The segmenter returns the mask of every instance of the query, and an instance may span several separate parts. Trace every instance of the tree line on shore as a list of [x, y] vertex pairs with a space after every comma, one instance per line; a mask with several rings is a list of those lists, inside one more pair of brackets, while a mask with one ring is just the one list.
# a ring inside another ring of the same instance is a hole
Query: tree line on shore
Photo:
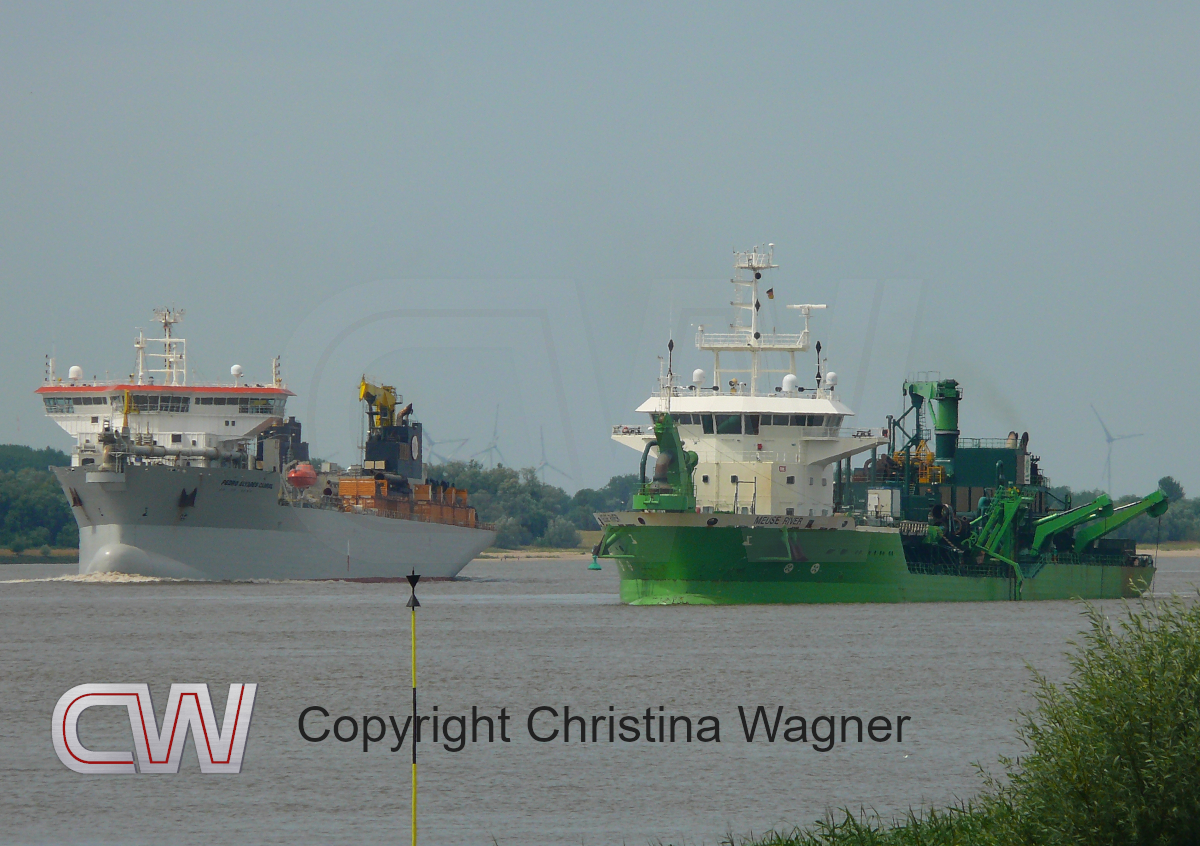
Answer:
[[[627, 509], [638, 486], [637, 474], [614, 475], [604, 487], [581, 489], [573, 494], [541, 480], [533, 468], [517, 469], [500, 465], [488, 469], [475, 460], [427, 466], [427, 475], [466, 490], [481, 520], [497, 525], [497, 547], [510, 548], [532, 545], [571, 549], [580, 546], [580, 530], [597, 529], [594, 513]], [[18, 551], [41, 547], [71, 548], [78, 545], [78, 528], [61, 489], [47, 467], [69, 465], [69, 455], [52, 448], [35, 449], [19, 445], [0, 445], [0, 546]], [[1159, 542], [1200, 542], [1200, 498], [1188, 499], [1182, 485], [1170, 475], [1159, 480], [1159, 486], [1172, 502], [1163, 518], [1138, 517], [1117, 533], [1149, 546]], [[1076, 506], [1097, 497], [1101, 491], [1052, 488], [1051, 493], [1061, 501], [1068, 493]], [[1118, 506], [1139, 499], [1128, 495], [1114, 501]]]
[[46, 468], [50, 466], [67, 466], [70, 462], [69, 457], [61, 451], [47, 447], [40, 450], [18, 445], [0, 445], [0, 546], [20, 553], [27, 549], [41, 547], [44, 553], [50, 547], [73, 548], [78, 546], [78, 527], [67, 501], [56, 479]]
[[613, 476], [606, 485], [598, 489], [585, 488], [571, 494], [556, 486], [543, 482], [532, 467], [520, 470], [499, 465], [488, 469], [475, 460], [427, 467], [427, 475], [469, 491], [469, 501], [482, 521], [494, 523], [497, 529], [496, 547], [515, 548], [532, 544], [560, 548], [575, 548], [581, 544], [579, 530], [593, 530], [598, 528], [594, 513], [627, 509], [638, 486], [638, 475], [630, 474]]

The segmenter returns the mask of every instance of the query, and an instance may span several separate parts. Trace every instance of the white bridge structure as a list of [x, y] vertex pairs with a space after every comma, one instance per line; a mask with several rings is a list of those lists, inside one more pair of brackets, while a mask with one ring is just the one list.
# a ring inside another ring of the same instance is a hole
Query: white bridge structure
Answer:
[[[271, 380], [266, 383], [249, 383], [240, 365], [232, 365], [230, 383], [189, 383], [185, 339], [173, 336], [173, 328], [183, 318], [183, 310], [155, 309], [154, 316], [162, 328], [162, 337], [149, 339], [140, 331], [134, 341], [135, 367], [126, 380], [86, 380], [81, 366], [70, 366], [66, 380], [56, 375], [54, 358], [48, 357], [43, 383], [35, 392], [41, 396], [46, 414], [77, 441], [72, 457], [73, 466], [99, 464], [101, 459], [100, 435], [128, 427], [130, 439], [136, 444], [161, 448], [155, 456], [137, 457], [135, 462], [206, 464], [216, 451], [227, 450], [285, 419], [287, 397], [295, 395], [282, 382], [278, 357], [271, 362]], [[149, 351], [148, 344], [157, 344], [160, 350]]]
[[[710, 384], [703, 369], [694, 370], [690, 387], [677, 385], [672, 363], [658, 378], [659, 391], [635, 410], [651, 415], [651, 425], [614, 425], [611, 438], [640, 452], [654, 440], [652, 421], [656, 415], [669, 411], [677, 422], [685, 447], [697, 453], [699, 461], [694, 478], [698, 507], [701, 511], [812, 516], [829, 515], [834, 509], [835, 480], [849, 480], [850, 457], [888, 443], [886, 430], [856, 429], [845, 424], [854, 412], [837, 398], [837, 373], [823, 373], [819, 341], [815, 346], [817, 358], [813, 387], [800, 386], [795, 355], [810, 350], [810, 315], [826, 305], [805, 304], [787, 305], [803, 317], [804, 329], [796, 335], [762, 331], [759, 287], [764, 272], [775, 269], [772, 243], [735, 254], [734, 301], [735, 318], [726, 331], [717, 333], [698, 327], [696, 348], [713, 354], [713, 376]], [[787, 356], [788, 369], [768, 368], [770, 352]], [[737, 354], [736, 367], [728, 359]]]

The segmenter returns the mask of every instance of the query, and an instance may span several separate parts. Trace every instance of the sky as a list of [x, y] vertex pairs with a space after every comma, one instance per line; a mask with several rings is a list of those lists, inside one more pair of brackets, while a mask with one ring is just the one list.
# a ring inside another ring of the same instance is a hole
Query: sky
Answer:
[[[899, 410], [905, 374], [932, 370], [963, 382], [962, 434], [991, 437], [1024, 430], [1054, 484], [1102, 486], [1106, 444], [1094, 407], [1114, 435], [1141, 434], [1113, 445], [1113, 486], [1117, 493], [1147, 492], [1167, 473], [1200, 494], [1200, 454], [1183, 446], [1200, 419], [1195, 373], [1200, 283], [1200, 6], [1193, 4], [453, 4], [74, 4], [9, 2], [0, 9], [0, 313], [0, 442], [70, 447], [35, 398], [47, 354], [102, 378], [130, 372], [136, 328], [150, 329], [152, 307], [181, 306], [193, 378], [226, 381], [233, 363], [265, 382], [277, 354], [314, 453], [349, 463], [362, 429], [356, 384], [363, 372], [400, 390], [445, 453], [464, 458], [494, 443], [509, 466], [550, 462], [545, 478], [572, 491], [636, 469], [638, 456], [608, 437], [652, 391], [668, 338], [675, 338], [678, 372], [712, 364], [693, 347], [696, 323], [725, 323], [734, 250], [774, 242], [776, 303], [828, 303], [811, 323], [863, 428]], [[775, 306], [779, 331], [799, 331], [797, 314]]]

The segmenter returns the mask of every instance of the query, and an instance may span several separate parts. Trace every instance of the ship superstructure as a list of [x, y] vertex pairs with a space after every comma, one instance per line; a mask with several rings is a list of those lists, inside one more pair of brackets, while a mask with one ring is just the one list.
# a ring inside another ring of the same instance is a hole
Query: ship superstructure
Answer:
[[[733, 285], [735, 318], [726, 331], [714, 332], [699, 326], [695, 346], [713, 356], [712, 378], [697, 368], [688, 387], [675, 384], [672, 342], [666, 374], [660, 373], [657, 393], [636, 409], [650, 416], [650, 424], [614, 425], [611, 438], [644, 454], [642, 467], [657, 450], [653, 424], [658, 415], [670, 411], [686, 448], [696, 453], [695, 489], [696, 505], [701, 512], [826, 516], [832, 514], [843, 481], [848, 479], [850, 457], [887, 444], [887, 432], [846, 426], [855, 413], [837, 397], [837, 372], [824, 372], [817, 341], [815, 373], [809, 387], [802, 386], [797, 375], [797, 354], [810, 351], [810, 316], [827, 306], [814, 304], [787, 305], [804, 319], [803, 331], [793, 334], [766, 332], [760, 317], [762, 274], [775, 269], [772, 244], [735, 254]], [[782, 359], [786, 360], [786, 370], [775, 365]]]
[[136, 365], [127, 380], [86, 380], [77, 365], [61, 380], [49, 359], [44, 383], [38, 390], [48, 415], [77, 440], [70, 468], [54, 468], [80, 527], [80, 574], [110, 571], [162, 577], [209, 579], [284, 578], [399, 578], [413, 569], [429, 577], [452, 577], [495, 539], [493, 528], [478, 523], [465, 492], [424, 480], [419, 427], [410, 404], [397, 412], [398, 393], [362, 382], [360, 393], [371, 422], [363, 461], [346, 469], [325, 462], [314, 468], [297, 419], [284, 416], [290, 392], [282, 381], [278, 357], [272, 361], [270, 382], [253, 384], [235, 364], [230, 383], [198, 384], [189, 379], [185, 341], [173, 333], [183, 311], [162, 308], [154, 313], [162, 328], [161, 338], [135, 340]]
[[[71, 366], [65, 379], [56, 375], [54, 360], [48, 358], [43, 385], [37, 389], [48, 416], [77, 441], [71, 460], [76, 467], [103, 463], [105, 440], [111, 442], [124, 428], [133, 446], [162, 448], [131, 455], [133, 463], [156, 459], [198, 466], [245, 449], [249, 439], [284, 420], [287, 398], [294, 395], [282, 382], [278, 357], [271, 362], [271, 377], [268, 383], [253, 383], [243, 377], [243, 367], [233, 364], [229, 382], [189, 384], [185, 340], [174, 335], [174, 327], [183, 319], [183, 310], [162, 308], [153, 312], [162, 329], [162, 337], [149, 339], [140, 331], [134, 341], [136, 364], [126, 380], [85, 379], [81, 366]], [[161, 345], [161, 351], [149, 348], [153, 344]]]

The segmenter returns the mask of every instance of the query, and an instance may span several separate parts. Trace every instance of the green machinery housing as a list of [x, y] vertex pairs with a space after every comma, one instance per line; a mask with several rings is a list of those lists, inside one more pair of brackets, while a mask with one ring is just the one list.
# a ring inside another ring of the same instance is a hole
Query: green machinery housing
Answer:
[[973, 568], [1007, 573], [1021, 583], [1047, 563], [1129, 563], [1138, 558], [1132, 541], [1109, 536], [1141, 514], [1159, 517], [1169, 505], [1162, 491], [1117, 508], [1107, 494], [1075, 507], [1069, 497], [1057, 499], [1039, 468], [1039, 457], [1029, 452], [1029, 435], [1012, 432], [1004, 439], [961, 439], [958, 424], [962, 388], [956, 380], [905, 381], [903, 391], [909, 406], [901, 416], [888, 418], [889, 449], [885, 455], [873, 455], [861, 469], [839, 468], [835, 492], [840, 510], [851, 510], [872, 521], [899, 525], [907, 559], [933, 573], [962, 573]]

